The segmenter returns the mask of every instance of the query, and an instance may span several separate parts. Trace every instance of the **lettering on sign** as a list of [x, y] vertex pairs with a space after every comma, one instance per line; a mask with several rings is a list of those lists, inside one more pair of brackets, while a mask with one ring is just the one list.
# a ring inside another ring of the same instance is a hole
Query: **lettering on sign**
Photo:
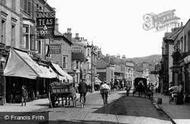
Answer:
[[59, 44], [51, 44], [49, 45], [50, 53], [48, 54], [61, 54], [61, 45]]
[[55, 12], [37, 12], [36, 23], [37, 30], [37, 34], [38, 38], [43, 39], [53, 37], [54, 33], [55, 19]]

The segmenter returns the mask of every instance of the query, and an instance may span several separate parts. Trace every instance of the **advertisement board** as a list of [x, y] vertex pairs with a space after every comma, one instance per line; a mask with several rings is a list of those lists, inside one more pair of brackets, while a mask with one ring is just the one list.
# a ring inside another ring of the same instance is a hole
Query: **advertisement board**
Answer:
[[53, 37], [54, 33], [55, 19], [55, 12], [44, 12], [38, 11], [36, 15], [36, 21], [37, 33], [37, 37], [40, 39], [45, 39]]

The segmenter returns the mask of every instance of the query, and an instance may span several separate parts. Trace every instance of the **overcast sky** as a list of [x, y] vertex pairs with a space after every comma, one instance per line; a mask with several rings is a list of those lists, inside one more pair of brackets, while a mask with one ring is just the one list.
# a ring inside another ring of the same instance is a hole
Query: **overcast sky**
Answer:
[[79, 32], [79, 36], [84, 37], [90, 42], [92, 42], [102, 48], [103, 54], [118, 55], [124, 55], [128, 58], [146, 56], [154, 54], [161, 54], [161, 49], [162, 39], [167, 29], [158, 32], [154, 29], [147, 31], [143, 30], [143, 22], [144, 24], [143, 15], [150, 13], [158, 14], [168, 10], [172, 10], [175, 9], [175, 15], [181, 18], [180, 22], [181, 21], [185, 24], [190, 17], [190, 9], [188, 0], [47, 0], [50, 5], [51, 6], [56, 8], [56, 16], [58, 19], [59, 25], [59, 29], [62, 33], [66, 32], [67, 28], [71, 28], [74, 35]]

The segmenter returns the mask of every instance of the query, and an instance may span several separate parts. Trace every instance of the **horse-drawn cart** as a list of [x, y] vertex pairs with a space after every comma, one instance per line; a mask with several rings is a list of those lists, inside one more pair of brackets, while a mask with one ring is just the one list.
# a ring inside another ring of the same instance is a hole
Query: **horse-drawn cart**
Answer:
[[134, 82], [134, 86], [135, 90], [133, 92], [133, 96], [137, 91], [140, 97], [141, 96], [144, 94], [145, 98], [146, 96], [151, 99], [152, 99], [153, 95], [152, 86], [149, 86], [147, 83], [147, 79], [146, 78], [138, 77], [136, 78], [135, 78]]
[[54, 82], [50, 84], [49, 91], [49, 95], [50, 107], [60, 106], [59, 105], [61, 104], [62, 106], [66, 105], [70, 105], [70, 100], [72, 100], [73, 104], [73, 106], [76, 106], [76, 95], [75, 97], [76, 93], [74, 89], [73, 89], [74, 87], [70, 84], [63, 84], [58, 82]]

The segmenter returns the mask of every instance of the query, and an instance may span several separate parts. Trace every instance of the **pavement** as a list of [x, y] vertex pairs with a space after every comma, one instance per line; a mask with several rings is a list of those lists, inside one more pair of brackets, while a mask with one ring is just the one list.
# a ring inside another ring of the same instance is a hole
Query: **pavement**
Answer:
[[156, 93], [158, 94], [154, 94], [154, 99], [157, 100], [157, 98], [162, 98], [162, 104], [155, 104], [158, 109], [160, 108], [160, 109], [166, 113], [174, 124], [190, 124], [190, 103], [186, 103], [181, 105], [175, 105], [174, 103], [170, 103], [169, 105], [169, 97], [165, 95], [160, 94]]
[[[0, 105], [0, 112], [34, 112], [40, 110], [44, 110], [49, 108], [49, 102], [48, 98], [43, 98], [45, 99], [39, 99], [31, 101], [26, 103], [26, 106], [21, 106], [21, 103], [7, 103], [3, 105]], [[77, 92], [76, 96], [77, 94], [77, 99], [79, 99], [79, 95]]]

